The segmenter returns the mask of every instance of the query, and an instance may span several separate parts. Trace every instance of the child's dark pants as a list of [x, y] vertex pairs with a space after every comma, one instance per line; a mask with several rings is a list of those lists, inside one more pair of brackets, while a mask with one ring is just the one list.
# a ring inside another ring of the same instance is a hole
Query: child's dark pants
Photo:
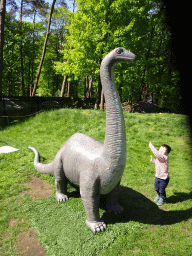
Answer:
[[161, 198], [166, 199], [166, 193], [165, 189], [167, 186], [169, 182], [169, 177], [165, 180], [160, 179], [156, 177], [155, 176], [155, 180], [154, 187], [157, 193]]

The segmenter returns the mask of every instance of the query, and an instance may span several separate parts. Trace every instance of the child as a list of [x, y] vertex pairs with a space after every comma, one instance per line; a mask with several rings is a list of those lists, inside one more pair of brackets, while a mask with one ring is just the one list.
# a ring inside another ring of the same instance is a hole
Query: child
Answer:
[[150, 141], [149, 146], [153, 153], [156, 157], [156, 159], [151, 159], [150, 161], [155, 164], [156, 173], [155, 177], [155, 181], [154, 186], [157, 193], [157, 195], [154, 201], [158, 202], [157, 203], [157, 205], [162, 205], [165, 203], [166, 197], [166, 193], [165, 189], [167, 186], [169, 182], [169, 178], [168, 167], [169, 158], [168, 154], [170, 153], [171, 149], [168, 145], [164, 144], [160, 147], [159, 151], [153, 146], [151, 142]]

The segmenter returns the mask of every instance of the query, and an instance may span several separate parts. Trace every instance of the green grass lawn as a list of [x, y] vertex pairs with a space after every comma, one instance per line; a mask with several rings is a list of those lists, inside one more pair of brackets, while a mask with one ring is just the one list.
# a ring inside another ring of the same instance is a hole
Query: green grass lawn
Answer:
[[[30, 175], [35, 175], [54, 185], [54, 177], [50, 175], [43, 175], [37, 172], [33, 166], [34, 154], [26, 147], [31, 146], [37, 148], [41, 156], [41, 162], [47, 163], [53, 160], [58, 150], [73, 133], [80, 132], [89, 135], [103, 142], [105, 134], [105, 112], [90, 110], [60, 109], [60, 110], [41, 113], [34, 117], [0, 131], [0, 146], [11, 146], [21, 150], [8, 154], [0, 154], [0, 254], [7, 255], [17, 255], [14, 251], [17, 234], [28, 230], [31, 225], [38, 233], [38, 238], [47, 251], [47, 255], [150, 255], [192, 255], [192, 166], [191, 151], [192, 147], [186, 115], [168, 114], [152, 114], [124, 113], [127, 135], [127, 162], [120, 189], [120, 201], [125, 209], [124, 214], [118, 218], [111, 216], [101, 208], [100, 213], [107, 224], [107, 231], [94, 235], [85, 224], [86, 217], [82, 201], [73, 188], [69, 186], [70, 200], [66, 202], [58, 203], [54, 194], [48, 198], [31, 201], [29, 195], [17, 195], [26, 188], [22, 184], [30, 180]], [[164, 143], [171, 146], [170, 160], [169, 164], [170, 182], [167, 188], [167, 203], [160, 208], [153, 201], [155, 194], [153, 186], [155, 173], [155, 166], [150, 161], [151, 151], [148, 146], [150, 140], [157, 149]], [[11, 225], [13, 220], [17, 220], [16, 225]]]

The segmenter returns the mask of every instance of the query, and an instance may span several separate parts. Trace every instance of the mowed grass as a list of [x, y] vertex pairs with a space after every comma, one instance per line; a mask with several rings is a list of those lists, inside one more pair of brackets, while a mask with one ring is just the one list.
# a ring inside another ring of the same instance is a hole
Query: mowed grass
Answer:
[[[40, 152], [41, 162], [46, 163], [52, 161], [60, 148], [71, 135], [77, 132], [81, 132], [104, 142], [105, 134], [105, 112], [91, 110], [61, 109], [42, 113], [24, 122], [0, 131], [0, 146], [8, 145], [19, 149], [19, 151], [8, 154], [0, 154], [0, 244], [1, 248], [0, 254], [7, 255], [17, 255], [14, 251], [16, 243], [16, 235], [24, 231], [28, 231], [31, 225], [38, 233], [38, 238], [45, 248], [47, 255], [157, 255], [192, 255], [192, 178], [191, 139], [187, 116], [174, 114], [141, 114], [124, 112], [127, 136], [127, 162], [121, 183], [120, 192], [120, 201], [125, 209], [124, 214], [118, 218], [110, 215], [101, 208], [99, 212], [107, 224], [107, 231], [94, 235], [85, 224], [86, 217], [82, 201], [77, 192], [69, 185], [70, 200], [62, 203], [57, 203], [54, 194], [49, 198], [32, 201], [28, 195], [21, 196], [19, 193], [25, 190], [23, 183], [30, 180], [30, 175], [35, 175], [47, 181], [54, 187], [54, 177], [50, 175], [43, 175], [37, 172], [33, 166], [34, 154], [26, 147], [33, 146]], [[157, 149], [164, 143], [171, 146], [169, 169], [170, 175], [170, 182], [167, 188], [167, 203], [160, 208], [153, 201], [155, 194], [153, 186], [155, 173], [155, 167], [150, 161], [151, 152], [148, 146], [150, 140]]]

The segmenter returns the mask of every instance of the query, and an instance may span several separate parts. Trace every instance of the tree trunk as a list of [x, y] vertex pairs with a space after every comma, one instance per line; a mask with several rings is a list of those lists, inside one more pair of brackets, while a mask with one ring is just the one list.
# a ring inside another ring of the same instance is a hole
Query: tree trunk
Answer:
[[101, 101], [100, 106], [100, 110], [104, 110], [104, 92], [102, 87], [101, 96]]
[[22, 38], [22, 22], [23, 6], [23, 0], [21, 0], [20, 16], [20, 24], [19, 22], [20, 35], [21, 39], [20, 44], [20, 52], [21, 68], [21, 75], [22, 91], [22, 96], [25, 96], [25, 91], [24, 76], [23, 61], [23, 53]]
[[88, 77], [86, 76], [85, 80], [85, 84], [84, 97], [88, 98], [88, 88], [89, 86], [88, 81]]
[[62, 86], [60, 97], [64, 97], [65, 89], [66, 82], [67, 78], [67, 76], [64, 76]]
[[75, 96], [75, 89], [76, 83], [74, 79], [74, 77], [72, 83], [71, 87], [71, 91], [70, 96], [74, 98]]
[[52, 7], [51, 5], [50, 12], [48, 26], [46, 35], [44, 43], [42, 55], [41, 60], [39, 66], [38, 73], [35, 81], [33, 90], [32, 95], [33, 96], [35, 96], [36, 91], [40, 75], [42, 66], [43, 64], [44, 59], [46, 51], [46, 47], [48, 39], [50, 32], [50, 28], [52, 15], [54, 8], [54, 7], [56, 0], [53, 0]]
[[[68, 81], [67, 94], [68, 99], [70, 96], [71, 91], [70, 90], [71, 83], [72, 82]], [[74, 12], [75, 0], [73, 0], [73, 14]], [[70, 51], [72, 48], [73, 47], [70, 47]], [[69, 60], [66, 61], [69, 63]]]
[[29, 62], [28, 71], [29, 69], [28, 74], [28, 78], [27, 85], [28, 83], [27, 90], [27, 97], [31, 96], [30, 95], [30, 87], [31, 83], [29, 82], [31, 82], [31, 78], [30, 74], [31, 70], [31, 63], [29, 60]]
[[68, 99], [70, 96], [70, 81], [68, 81], [68, 84], [67, 95]]
[[5, 12], [6, 0], [1, 0], [0, 5], [0, 99], [2, 96], [2, 82], [3, 66], [3, 50], [4, 34], [4, 28]]
[[87, 75], [86, 77], [86, 82], [85, 97], [87, 98], [91, 98], [91, 92], [92, 82], [92, 78], [88, 79]]
[[99, 105], [101, 97], [101, 93], [102, 87], [100, 77], [97, 79], [99, 80], [97, 92], [96, 96], [96, 100], [95, 107], [94, 107], [96, 110], [99, 109]]
[[73, 0], [73, 12], [74, 14], [75, 4], [75, 0]]
[[88, 91], [89, 89], [89, 98], [91, 98], [91, 92], [93, 80], [93, 78], [90, 78], [89, 82], [89, 86]]
[[31, 77], [30, 92], [30, 96], [32, 96], [33, 84], [34, 69], [34, 57], [35, 53], [34, 40], [35, 25], [36, 10], [35, 8], [34, 12], [33, 25], [33, 42], [32, 49], [33, 47], [32, 54], [32, 62], [31, 73]]

